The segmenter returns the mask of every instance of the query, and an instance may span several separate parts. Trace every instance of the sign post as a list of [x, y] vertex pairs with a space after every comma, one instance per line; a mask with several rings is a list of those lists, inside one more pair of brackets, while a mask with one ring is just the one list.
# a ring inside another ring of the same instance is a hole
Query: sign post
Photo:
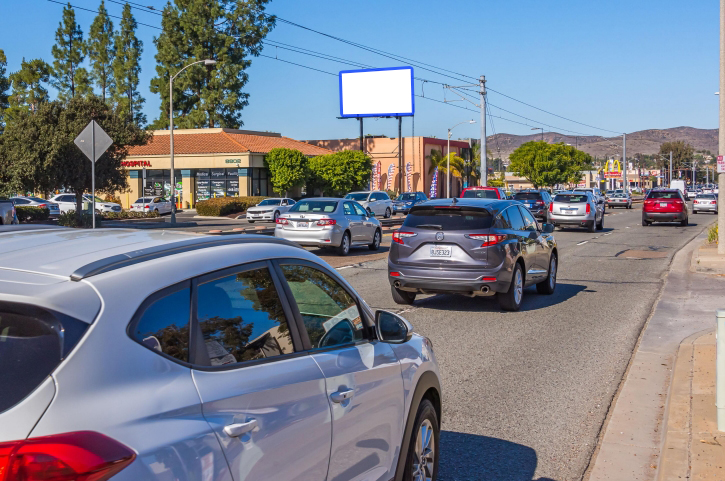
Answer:
[[92, 190], [92, 203], [91, 207], [92, 223], [92, 228], [95, 229], [95, 163], [105, 152], [112, 145], [113, 141], [97, 123], [93, 119], [76, 138], [74, 142], [85, 155], [91, 160]]

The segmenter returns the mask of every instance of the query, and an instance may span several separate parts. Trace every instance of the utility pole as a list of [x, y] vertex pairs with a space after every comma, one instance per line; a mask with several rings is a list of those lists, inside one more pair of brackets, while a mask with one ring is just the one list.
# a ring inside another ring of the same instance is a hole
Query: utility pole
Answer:
[[669, 156], [669, 185], [671, 188], [673, 178], [672, 175], [673, 175], [672, 158], [673, 153], [674, 152], [670, 151]]
[[[725, 0], [720, 0], [720, 63], [719, 128], [719, 145], [718, 150], [719, 156], [725, 155]], [[721, 198], [718, 194], [718, 254], [725, 255], [725, 199], [725, 195]], [[725, 173], [719, 173], [718, 178], [718, 185], [719, 193], [725, 192]], [[723, 407], [724, 400], [718, 399], [717, 407]], [[723, 423], [718, 423], [721, 429], [725, 423], [725, 419]]]
[[[480, 182], [482, 186], [487, 186], [487, 150], [486, 127], [486, 108], [485, 93], [486, 95], [485, 86], [486, 81], [484, 75], [480, 75], [480, 90], [481, 112], [481, 175]], [[725, 0], [721, 1], [725, 2]]]
[[627, 178], [627, 169], [628, 167], [626, 155], [626, 133], [622, 133], [623, 139], [623, 184], [625, 195], [629, 190]]

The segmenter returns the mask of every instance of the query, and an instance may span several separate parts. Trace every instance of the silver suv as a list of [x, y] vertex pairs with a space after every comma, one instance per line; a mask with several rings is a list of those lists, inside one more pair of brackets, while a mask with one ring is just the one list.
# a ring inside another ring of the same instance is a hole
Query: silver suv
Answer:
[[260, 236], [201, 237], [162, 231], [100, 229], [93, 232], [63, 229], [0, 233], [0, 460], [0, 470], [11, 473], [43, 473], [43, 479], [186, 480], [237, 481], [343, 479], [347, 480], [436, 479], [441, 415], [441, 393], [437, 363], [429, 340], [413, 333], [409, 322], [387, 311], [373, 311], [335, 270], [312, 254], [284, 240]]

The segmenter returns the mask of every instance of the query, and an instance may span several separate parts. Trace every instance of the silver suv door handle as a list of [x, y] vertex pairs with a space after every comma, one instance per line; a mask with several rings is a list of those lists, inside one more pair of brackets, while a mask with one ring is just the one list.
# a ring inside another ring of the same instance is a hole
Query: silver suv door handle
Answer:
[[238, 437], [246, 433], [251, 431], [257, 427], [257, 423], [256, 419], [250, 419], [244, 423], [237, 423], [224, 426], [224, 431], [228, 436], [233, 437]]
[[348, 390], [340, 391], [335, 392], [330, 395], [331, 400], [336, 403], [341, 403], [344, 401], [352, 398], [354, 394], [353, 388]]

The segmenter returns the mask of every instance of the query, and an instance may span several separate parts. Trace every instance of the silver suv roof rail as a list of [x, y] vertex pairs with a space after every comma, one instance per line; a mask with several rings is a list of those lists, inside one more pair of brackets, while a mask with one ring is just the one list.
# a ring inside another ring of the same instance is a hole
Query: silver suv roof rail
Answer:
[[228, 245], [265, 242], [301, 248], [298, 244], [284, 239], [274, 237], [257, 235], [235, 235], [233, 236], [205, 236], [131, 251], [123, 254], [119, 254], [92, 262], [77, 269], [71, 274], [70, 279], [77, 282], [86, 278], [150, 260], [187, 252], [195, 250]]

